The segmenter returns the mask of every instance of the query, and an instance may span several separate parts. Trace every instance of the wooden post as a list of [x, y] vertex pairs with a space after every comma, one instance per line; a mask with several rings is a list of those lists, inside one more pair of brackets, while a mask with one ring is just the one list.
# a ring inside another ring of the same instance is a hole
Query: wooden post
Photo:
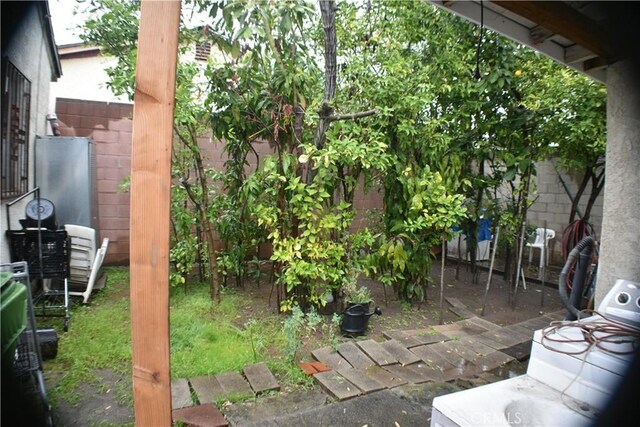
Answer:
[[169, 339], [169, 253], [171, 169], [171, 156], [178, 36], [181, 4], [179, 0], [163, 1], [143, 0], [141, 6], [141, 12], [136, 73], [136, 86], [133, 118], [130, 220], [130, 280], [133, 363], [133, 384], [135, 419], [137, 426], [170, 426], [172, 422], [170, 376]]

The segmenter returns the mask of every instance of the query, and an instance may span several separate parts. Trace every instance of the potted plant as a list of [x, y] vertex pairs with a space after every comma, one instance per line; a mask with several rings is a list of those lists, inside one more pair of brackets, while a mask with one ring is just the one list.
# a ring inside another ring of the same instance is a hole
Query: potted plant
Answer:
[[347, 304], [347, 307], [357, 304], [363, 305], [367, 311], [368, 311], [373, 300], [371, 293], [368, 287], [364, 286], [357, 287], [354, 283], [352, 286], [349, 286], [344, 289], [345, 296], [345, 300]]

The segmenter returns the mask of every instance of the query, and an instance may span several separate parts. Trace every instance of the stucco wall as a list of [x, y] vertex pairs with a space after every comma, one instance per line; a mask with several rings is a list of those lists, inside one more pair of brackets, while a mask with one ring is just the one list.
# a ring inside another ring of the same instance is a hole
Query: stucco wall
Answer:
[[615, 283], [616, 279], [625, 279], [640, 282], [640, 174], [638, 169], [640, 165], [640, 88], [637, 70], [627, 62], [618, 62], [607, 69], [608, 91], [607, 118], [607, 155], [604, 209], [600, 257], [596, 294], [596, 307]]
[[[21, 30], [15, 33], [13, 38], [1, 54], [7, 57], [31, 83], [31, 95], [29, 137], [29, 189], [33, 188], [34, 183], [33, 158], [35, 136], [50, 134], [46, 120], [46, 114], [54, 112], [49, 110], [49, 86], [52, 79], [52, 68], [49, 55], [49, 49], [41, 20], [39, 9], [35, 4], [30, 6], [20, 26]], [[6, 218], [6, 203], [11, 200], [2, 200], [1, 206], [0, 223], [1, 236], [0, 259], [2, 263], [11, 262], [5, 232], [8, 228]], [[18, 220], [24, 218], [24, 208], [30, 197], [10, 207], [11, 220], [10, 229], [22, 229]]]
[[90, 57], [66, 59], [62, 60], [63, 74], [56, 82], [51, 84], [51, 91], [52, 107], [55, 107], [55, 100], [58, 98], [65, 98], [109, 102], [114, 102], [129, 103], [127, 96], [115, 96], [106, 85], [108, 78], [105, 68], [114, 66], [117, 62], [114, 57], [93, 56]]

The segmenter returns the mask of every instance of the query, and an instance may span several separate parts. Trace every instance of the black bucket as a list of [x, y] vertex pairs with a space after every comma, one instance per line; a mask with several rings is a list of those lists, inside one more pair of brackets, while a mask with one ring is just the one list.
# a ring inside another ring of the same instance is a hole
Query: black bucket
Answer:
[[342, 314], [342, 320], [341, 329], [345, 334], [354, 335], [360, 335], [364, 333], [367, 327], [369, 318], [374, 314], [378, 315], [382, 314], [380, 307], [376, 307], [373, 312], [367, 313], [367, 310], [363, 304], [355, 304], [348, 307]]

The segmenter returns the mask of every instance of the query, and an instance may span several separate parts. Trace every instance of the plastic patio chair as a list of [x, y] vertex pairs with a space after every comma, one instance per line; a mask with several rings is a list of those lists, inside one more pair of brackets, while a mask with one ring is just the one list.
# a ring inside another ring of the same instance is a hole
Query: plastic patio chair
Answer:
[[545, 228], [536, 228], [536, 235], [534, 243], [527, 243], [526, 246], [529, 247], [529, 265], [532, 261], [534, 248], [540, 250], [539, 271], [542, 271], [543, 261], [547, 266], [549, 263], [549, 251], [548, 249], [549, 241], [555, 238], [555, 230], [547, 228], [546, 231], [546, 236], [543, 238], [545, 232]]

